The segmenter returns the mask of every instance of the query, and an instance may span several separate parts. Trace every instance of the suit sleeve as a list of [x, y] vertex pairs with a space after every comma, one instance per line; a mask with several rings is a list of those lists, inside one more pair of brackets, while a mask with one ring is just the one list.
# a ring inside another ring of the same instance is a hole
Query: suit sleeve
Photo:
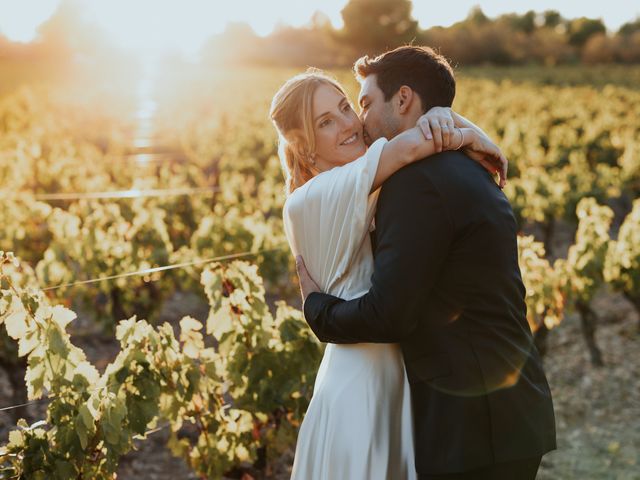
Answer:
[[306, 299], [304, 306], [305, 317], [311, 328], [321, 341], [335, 343], [352, 343], [357, 342], [388, 343], [397, 342], [410, 335], [417, 325], [418, 313], [421, 304], [436, 281], [447, 256], [453, 236], [453, 224], [440, 194], [425, 174], [411, 165], [400, 170], [384, 184], [380, 194], [376, 218], [377, 242], [372, 285], [368, 293], [356, 299], [345, 301], [333, 296], [315, 292]]

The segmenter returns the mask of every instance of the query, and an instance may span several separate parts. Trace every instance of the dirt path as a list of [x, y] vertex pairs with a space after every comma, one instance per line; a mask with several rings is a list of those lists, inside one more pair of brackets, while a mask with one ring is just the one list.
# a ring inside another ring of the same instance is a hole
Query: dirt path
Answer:
[[558, 433], [558, 450], [546, 455], [538, 478], [542, 480], [561, 479], [599, 480], [604, 479], [627, 480], [640, 479], [640, 337], [637, 314], [621, 296], [602, 293], [594, 302], [594, 309], [601, 315], [597, 338], [606, 366], [599, 368], [591, 366], [581, 333], [579, 318], [575, 315], [569, 315], [556, 331], [552, 331], [549, 340], [549, 351], [545, 361], [545, 368], [551, 385], [555, 408]]

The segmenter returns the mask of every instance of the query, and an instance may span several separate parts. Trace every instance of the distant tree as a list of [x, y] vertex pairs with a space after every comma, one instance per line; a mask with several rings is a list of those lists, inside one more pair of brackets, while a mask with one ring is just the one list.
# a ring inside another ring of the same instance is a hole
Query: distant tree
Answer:
[[367, 53], [371, 54], [380, 53], [385, 50], [410, 42], [418, 36], [418, 22], [411, 17], [412, 2], [408, 0], [350, 0], [341, 12], [344, 23], [344, 28], [342, 32], [342, 40], [355, 50], [357, 54]]
[[323, 68], [351, 65], [353, 59], [341, 49], [339, 45], [335, 45], [334, 32], [330, 24], [316, 24], [312, 23], [308, 26], [300, 28], [288, 27], [282, 27], [276, 30], [262, 41], [263, 50], [262, 54], [263, 58], [268, 59], [268, 64], [284, 66], [313, 66]]
[[325, 29], [333, 29], [331, 22], [330, 17], [322, 11], [316, 10], [312, 15], [309, 23], [309, 27], [316, 30]]
[[510, 26], [513, 30], [520, 31], [529, 34], [534, 31], [536, 26], [535, 21], [536, 15], [534, 11], [529, 11], [523, 15], [511, 14], [503, 16], [508, 22]]
[[545, 27], [537, 29], [531, 36], [528, 42], [528, 56], [527, 60], [531, 62], [535, 61], [545, 65], [551, 66], [564, 63], [568, 63], [575, 60], [575, 49], [568, 44], [565, 35], [558, 28], [563, 24], [559, 24], [554, 27]]
[[640, 63], [640, 30], [624, 35], [617, 34], [614, 38], [616, 45], [616, 56], [618, 60], [624, 63]]
[[255, 32], [250, 25], [244, 22], [229, 22], [226, 26], [224, 32], [210, 37], [202, 48], [201, 53], [202, 59], [205, 64], [217, 64], [222, 63], [230, 65], [264, 61], [260, 46], [263, 41]]
[[543, 13], [543, 24], [545, 27], [554, 28], [564, 22], [563, 18], [558, 11], [554, 10], [548, 10]]
[[477, 6], [472, 7], [468, 14], [468, 15], [465, 21], [466, 22], [476, 25], [481, 25], [489, 23], [490, 19], [486, 16], [479, 5], [475, 5]]
[[615, 41], [611, 38], [602, 33], [598, 33], [591, 36], [585, 44], [582, 50], [582, 61], [587, 64], [599, 64], [610, 63], [614, 61], [616, 56], [615, 45]]
[[587, 40], [592, 36], [599, 33], [606, 34], [606, 28], [601, 19], [592, 19], [583, 17], [572, 20], [569, 24], [569, 44], [580, 47], [586, 44]]
[[618, 32], [619, 35], [628, 36], [640, 31], [640, 16], [635, 21], [629, 22], [622, 25]]

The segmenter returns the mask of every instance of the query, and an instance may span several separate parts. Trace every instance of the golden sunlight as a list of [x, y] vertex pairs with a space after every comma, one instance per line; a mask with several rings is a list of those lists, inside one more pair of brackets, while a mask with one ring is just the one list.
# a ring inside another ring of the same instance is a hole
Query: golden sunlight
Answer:
[[95, 22], [106, 31], [113, 41], [120, 46], [140, 53], [153, 55], [175, 50], [190, 54], [195, 54], [207, 37], [215, 30], [220, 30], [224, 27], [225, 19], [215, 13], [216, 8], [213, 4], [193, 1], [177, 2], [146, 0], [139, 0], [135, 2], [123, 0], [113, 0], [108, 2], [91, 2], [83, 5], [89, 20]]
[[35, 6], [26, 2], [6, 1], [0, 0], [0, 19], [5, 18], [10, 18], [11, 22], [2, 22], [0, 29], [0, 33], [17, 42], [30, 42], [35, 36], [38, 28], [40, 24], [51, 16], [58, 6], [61, 0], [42, 0]]
[[[134, 1], [120, 0], [45, 0], [32, 4], [0, 0], [0, 17], [11, 18], [11, 22], [0, 22], [0, 31], [12, 40], [25, 42], [33, 40], [37, 35], [38, 26], [49, 17], [62, 4], [78, 9], [86, 21], [105, 31], [114, 43], [130, 51], [147, 55], [159, 55], [173, 50], [193, 57], [210, 36], [222, 32], [230, 22], [247, 22], [258, 35], [268, 35], [277, 24], [300, 25], [307, 23], [319, 6], [293, 0], [274, 0], [270, 2], [247, 0], [224, 2], [201, 0], [138, 0]], [[347, 0], [328, 0], [321, 6], [331, 12], [328, 16], [334, 24], [340, 23], [340, 10]]]

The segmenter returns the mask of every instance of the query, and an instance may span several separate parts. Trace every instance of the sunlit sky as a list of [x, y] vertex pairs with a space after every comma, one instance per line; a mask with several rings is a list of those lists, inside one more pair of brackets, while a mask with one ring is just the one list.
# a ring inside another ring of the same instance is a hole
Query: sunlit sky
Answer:
[[[260, 35], [269, 34], [278, 23], [299, 26], [308, 23], [314, 12], [321, 11], [329, 17], [334, 26], [340, 27], [342, 23], [340, 12], [348, 0], [305, 1], [301, 0], [73, 0], [84, 9], [85, 18], [99, 24], [118, 44], [140, 50], [175, 48], [192, 53], [211, 35], [223, 31], [228, 22], [246, 22]], [[556, 0], [512, 0], [508, 2], [495, 0], [449, 0], [442, 2], [427, 0], [413, 0], [413, 15], [423, 29], [436, 25], [447, 26], [465, 18], [472, 6], [479, 5], [489, 17], [511, 12], [523, 13], [532, 9], [539, 12], [548, 9], [558, 10], [565, 18], [585, 16], [592, 18], [602, 18], [609, 30], [616, 30], [624, 23], [640, 16], [640, 2], [629, 0], [609, 0], [597, 2], [585, 2], [581, 0], [567, 0], [560, 2]], [[50, 17], [62, 0], [0, 0], [0, 33], [15, 41], [27, 42], [33, 39], [40, 24]]]

